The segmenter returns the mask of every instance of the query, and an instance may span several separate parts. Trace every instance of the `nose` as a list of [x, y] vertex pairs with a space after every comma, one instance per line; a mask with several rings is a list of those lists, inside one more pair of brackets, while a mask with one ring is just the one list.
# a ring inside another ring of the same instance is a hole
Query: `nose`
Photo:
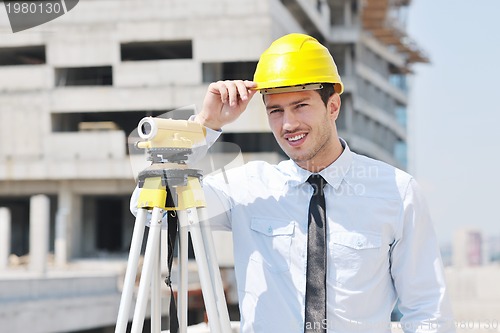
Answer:
[[282, 127], [283, 130], [288, 132], [292, 132], [299, 127], [299, 122], [294, 112], [289, 110], [284, 110], [283, 115], [282, 122], [283, 120]]

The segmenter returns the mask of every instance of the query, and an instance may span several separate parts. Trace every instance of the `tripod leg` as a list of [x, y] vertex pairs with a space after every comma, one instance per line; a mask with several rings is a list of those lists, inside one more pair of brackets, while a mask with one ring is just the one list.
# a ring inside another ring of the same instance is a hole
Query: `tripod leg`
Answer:
[[146, 249], [144, 257], [144, 261], [142, 270], [137, 299], [132, 325], [131, 333], [142, 333], [145, 315], [148, 299], [148, 293], [152, 279], [153, 265], [157, 264], [157, 256], [159, 249], [160, 234], [163, 210], [157, 207], [155, 207], [152, 214]]
[[139, 209], [136, 218], [134, 226], [126, 272], [124, 282], [123, 290], [121, 298], [117, 320], [117, 324], [115, 328], [115, 333], [125, 333], [129, 317], [131, 303], [134, 289], [139, 257], [141, 249], [147, 215], [147, 209]]
[[178, 267], [178, 305], [179, 333], [186, 333], [188, 324], [187, 311], [188, 313], [188, 227], [183, 222], [187, 221], [186, 211], [182, 210], [177, 212], [179, 219], [179, 244]]
[[161, 256], [160, 252], [161, 250], [160, 246], [157, 247], [153, 268], [151, 288], [151, 333], [161, 333]]
[[211, 332], [230, 332], [230, 327], [221, 328], [220, 314], [217, 307], [215, 291], [213, 287], [213, 282], [210, 273], [209, 265], [207, 259], [207, 254], [205, 249], [204, 238], [200, 226], [196, 208], [189, 208], [187, 211], [189, 226], [199, 272], [200, 280], [205, 306], [207, 313]]
[[[216, 298], [217, 307], [221, 324], [222, 333], [231, 332], [231, 328], [225, 295], [223, 285], [217, 260], [213, 238], [210, 227], [205, 223], [202, 222], [201, 229], [202, 235], [204, 242], [210, 273], [211, 278], [212, 276], [212, 283]], [[199, 208], [198, 210], [199, 216], [201, 221], [207, 221], [206, 212], [204, 208]]]

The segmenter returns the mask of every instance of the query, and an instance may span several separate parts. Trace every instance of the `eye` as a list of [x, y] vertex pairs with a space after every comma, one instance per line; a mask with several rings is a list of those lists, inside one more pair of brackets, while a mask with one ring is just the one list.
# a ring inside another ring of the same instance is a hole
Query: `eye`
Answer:
[[284, 111], [281, 109], [271, 109], [267, 112], [270, 114], [274, 114]]

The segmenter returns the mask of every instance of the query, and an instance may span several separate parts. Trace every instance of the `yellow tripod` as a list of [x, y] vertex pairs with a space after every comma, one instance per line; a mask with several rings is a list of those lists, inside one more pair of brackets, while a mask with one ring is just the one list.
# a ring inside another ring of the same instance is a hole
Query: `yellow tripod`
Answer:
[[[167, 214], [178, 216], [179, 250], [179, 273], [177, 314], [179, 333], [187, 333], [188, 267], [188, 232], [190, 233], [197, 263], [201, 287], [211, 332], [231, 333], [231, 327], [221, 278], [215, 254], [215, 249], [209, 226], [202, 225], [206, 218], [204, 210], [206, 203], [200, 181], [202, 174], [197, 170], [189, 169], [185, 162], [193, 146], [203, 141], [205, 137], [204, 127], [196, 123], [182, 120], [162, 119], [147, 117], [140, 121], [138, 128], [140, 137], [146, 141], [138, 143], [137, 147], [148, 149], [152, 165], [139, 174], [138, 185], [140, 192], [137, 204], [138, 209], [133, 234], [115, 333], [125, 333], [127, 326], [133, 295], [138, 263], [145, 227], [149, 220], [149, 230], [141, 276], [131, 329], [131, 333], [142, 333], [149, 295], [151, 289], [151, 333], [161, 333], [161, 244], [161, 230]], [[169, 219], [169, 228], [172, 228], [173, 219]], [[168, 250], [172, 253], [173, 242]], [[172, 254], [168, 258], [171, 266]]]

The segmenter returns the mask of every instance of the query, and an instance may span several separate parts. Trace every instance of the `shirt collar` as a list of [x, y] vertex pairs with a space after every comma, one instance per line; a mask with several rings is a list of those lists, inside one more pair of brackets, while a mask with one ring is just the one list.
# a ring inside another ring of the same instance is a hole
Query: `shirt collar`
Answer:
[[[337, 190], [342, 181], [346, 176], [351, 166], [353, 154], [349, 147], [344, 139], [340, 138], [339, 139], [344, 149], [340, 156], [331, 164], [326, 168], [319, 172], [319, 173], [327, 182], [329, 184]], [[312, 173], [310, 171], [303, 169], [290, 159], [279, 164], [280, 169], [289, 176], [286, 181], [286, 185], [291, 186], [297, 186], [306, 182], [309, 177]]]

